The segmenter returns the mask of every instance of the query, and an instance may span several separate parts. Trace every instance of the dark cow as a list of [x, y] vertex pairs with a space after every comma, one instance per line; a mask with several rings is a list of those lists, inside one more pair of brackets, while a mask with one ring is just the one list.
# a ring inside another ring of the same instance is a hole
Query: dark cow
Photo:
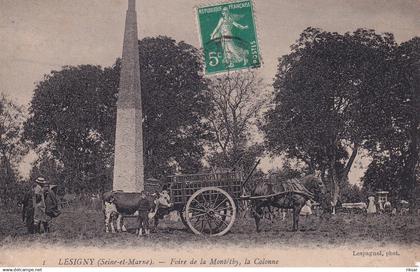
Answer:
[[[127, 215], [133, 215], [137, 213], [142, 208], [140, 207], [142, 200], [141, 193], [127, 192], [117, 191], [111, 192], [103, 193], [104, 210], [105, 216], [105, 230], [109, 232], [109, 227], [112, 219], [112, 215], [116, 213], [119, 215], [116, 220], [117, 226], [117, 231], [127, 231], [123, 221], [123, 217]], [[155, 196], [149, 195], [148, 198], [152, 204], [152, 209], [154, 212], [154, 219], [155, 227], [157, 226], [159, 218], [156, 213], [157, 210], [161, 208], [170, 208], [171, 205], [167, 197], [161, 197], [158, 192]], [[111, 226], [113, 230], [113, 226], [111, 225]]]

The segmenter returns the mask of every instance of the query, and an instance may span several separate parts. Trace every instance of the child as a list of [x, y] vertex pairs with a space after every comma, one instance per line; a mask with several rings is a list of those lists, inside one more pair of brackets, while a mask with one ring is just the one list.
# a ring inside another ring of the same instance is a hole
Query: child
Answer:
[[371, 194], [368, 198], [369, 204], [368, 203], [367, 213], [370, 214], [375, 214], [377, 211], [375, 203], [375, 197], [372, 195]]
[[311, 210], [312, 204], [310, 200], [307, 200], [305, 204], [302, 208], [300, 212], [300, 215], [304, 216], [308, 216], [312, 214], [312, 208]]

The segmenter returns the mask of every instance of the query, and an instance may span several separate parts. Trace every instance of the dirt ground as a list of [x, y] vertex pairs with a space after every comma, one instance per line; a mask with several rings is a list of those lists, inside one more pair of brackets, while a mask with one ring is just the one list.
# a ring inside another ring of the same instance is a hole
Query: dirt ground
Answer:
[[0, 246], [7, 246], [31, 244], [35, 242], [57, 245], [74, 246], [93, 246], [97, 247], [112, 246], [120, 247], [135, 246], [157, 247], [162, 246], [173, 248], [183, 244], [210, 245], [216, 244], [222, 246], [234, 245], [248, 248], [256, 245], [291, 246], [319, 246], [323, 247], [352, 245], [362, 243], [374, 243], [380, 245], [385, 245], [389, 243], [405, 245], [420, 245], [420, 216], [399, 216], [379, 215], [369, 216], [362, 214], [337, 214], [322, 223], [317, 216], [313, 215], [305, 219], [301, 218], [300, 230], [296, 232], [291, 232], [292, 220], [290, 215], [283, 221], [279, 218], [272, 222], [268, 220], [263, 221], [261, 233], [256, 233], [253, 219], [247, 218], [237, 218], [233, 227], [229, 233], [221, 237], [207, 237], [195, 235], [184, 227], [181, 221], [162, 220], [157, 231], [146, 238], [137, 238], [134, 233], [135, 219], [126, 219], [127, 233], [104, 233], [104, 219], [101, 211], [70, 207], [62, 210], [62, 214], [53, 221], [51, 233], [39, 235], [28, 234], [18, 211], [2, 211], [0, 215]]

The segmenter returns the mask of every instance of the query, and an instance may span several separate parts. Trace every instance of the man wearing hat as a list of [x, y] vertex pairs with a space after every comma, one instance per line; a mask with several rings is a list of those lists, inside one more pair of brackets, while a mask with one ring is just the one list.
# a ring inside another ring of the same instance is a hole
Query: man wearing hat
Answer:
[[49, 183], [42, 177], [38, 177], [35, 181], [36, 185], [34, 188], [33, 200], [34, 214], [34, 224], [35, 232], [41, 232], [41, 224], [44, 229], [44, 232], [48, 231], [48, 223], [49, 219], [46, 213], [46, 210], [45, 197], [44, 193], [49, 190]]

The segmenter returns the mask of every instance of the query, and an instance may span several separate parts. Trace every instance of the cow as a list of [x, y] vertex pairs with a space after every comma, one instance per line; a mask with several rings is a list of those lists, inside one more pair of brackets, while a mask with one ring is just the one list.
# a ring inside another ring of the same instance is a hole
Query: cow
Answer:
[[[119, 232], [123, 231], [123, 232], [127, 231], [123, 221], [124, 216], [137, 214], [140, 208], [141, 198], [141, 193], [130, 192], [114, 191], [104, 193], [102, 197], [103, 201], [104, 208], [105, 222], [105, 226], [110, 226], [110, 221], [112, 218], [112, 213], [117, 212], [118, 216], [116, 220], [117, 230]], [[170, 200], [169, 194], [164, 192], [160, 193], [157, 192], [153, 195], [148, 195], [149, 198], [154, 196], [154, 199], [151, 200], [153, 204], [153, 208], [154, 212], [153, 217], [155, 223], [155, 227], [157, 226], [159, 218], [159, 210], [163, 208], [168, 209], [172, 207]], [[115, 206], [115, 210], [112, 205], [108, 205], [107, 203], [111, 203]], [[105, 230], [106, 231], [110, 229], [106, 227]]]

